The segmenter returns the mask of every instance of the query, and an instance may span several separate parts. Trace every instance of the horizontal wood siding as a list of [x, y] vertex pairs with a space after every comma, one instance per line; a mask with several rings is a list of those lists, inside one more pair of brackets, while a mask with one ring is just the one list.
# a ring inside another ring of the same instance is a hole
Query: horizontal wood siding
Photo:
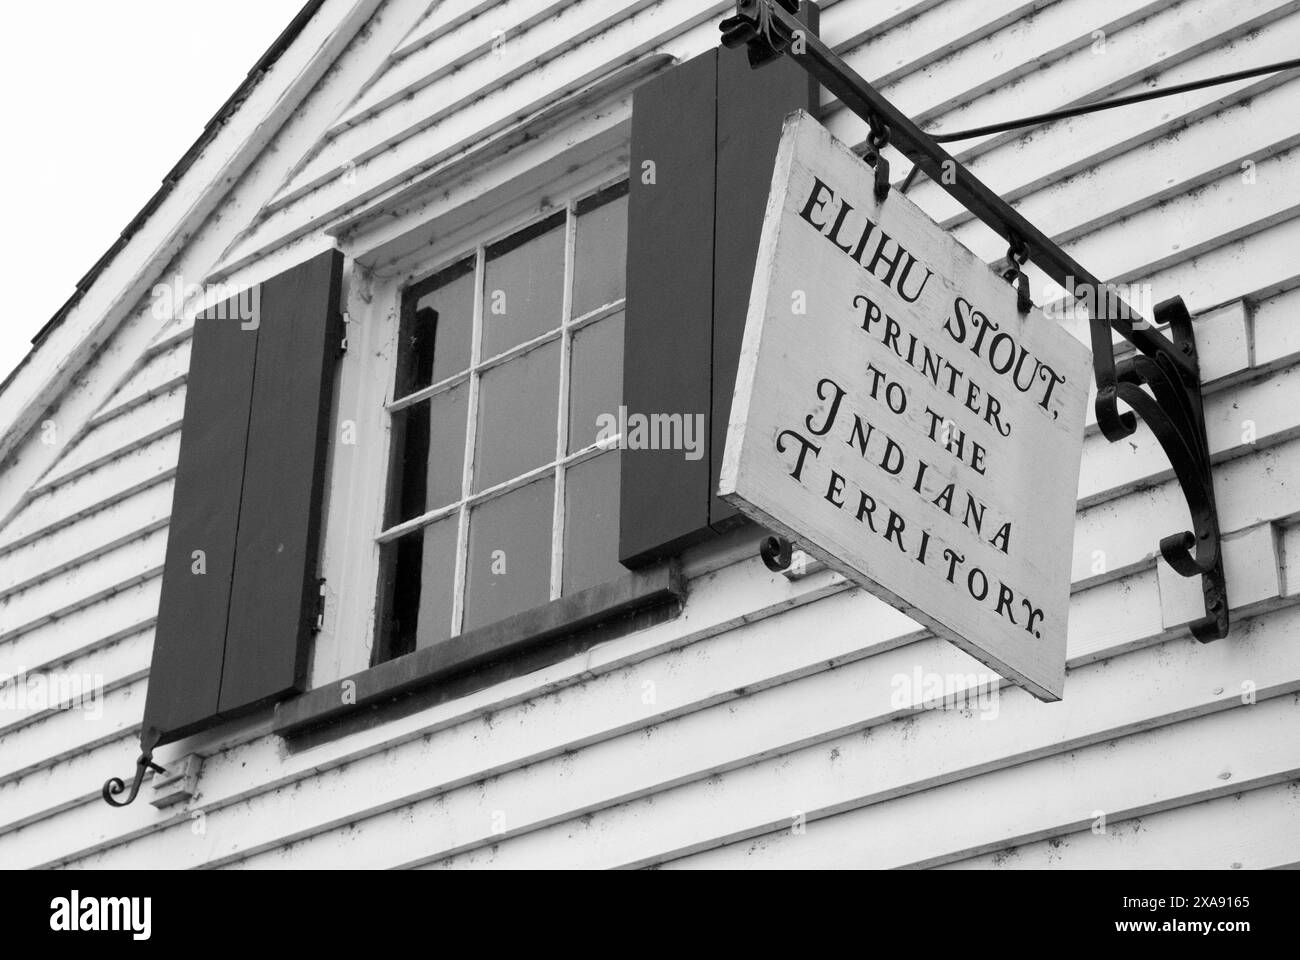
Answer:
[[[87, 422], [56, 438], [65, 447], [0, 530], [0, 672], [96, 677], [91, 711], [32, 704], [0, 713], [0, 866], [445, 867], [503, 866], [1280, 867], [1300, 862], [1300, 451], [1300, 76], [1257, 79], [954, 145], [975, 171], [1100, 276], [1150, 284], [1154, 300], [1182, 294], [1196, 315], [1234, 629], [1228, 639], [1201, 646], [1186, 634], [1196, 600], [1157, 558], [1159, 538], [1187, 526], [1187, 508], [1149, 429], [1109, 445], [1090, 420], [1079, 484], [1065, 700], [1045, 706], [1014, 687], [999, 690], [996, 717], [897, 700], [894, 681], [917, 671], [978, 676], [979, 664], [827, 570], [789, 579], [762, 567], [753, 540], [724, 539], [685, 557], [688, 594], [681, 616], [468, 696], [292, 749], [258, 722], [202, 743], [197, 796], [176, 806], [109, 809], [97, 796], [104, 778], [130, 772], [142, 713], [188, 365], [188, 329], [138, 311], [117, 336], [152, 343]], [[260, 280], [332, 243], [329, 232], [542, 106], [648, 52], [688, 58], [716, 43], [716, 22], [731, 4], [698, 0], [387, 1], [388, 53], [351, 50], [303, 108], [320, 120], [313, 140], [291, 143], [272, 190], [235, 194], [220, 226], [192, 241], [200, 271]], [[929, 128], [950, 131], [1094, 97], [1183, 81], [1292, 56], [1300, 39], [1300, 0], [840, 0], [823, 4], [822, 36]], [[908, 195], [988, 261], [1006, 246], [922, 177]], [[825, 97], [825, 123], [846, 142], [861, 143], [866, 125]], [[544, 133], [558, 144], [583, 126], [577, 121]], [[439, 201], [454, 220], [455, 191]]]

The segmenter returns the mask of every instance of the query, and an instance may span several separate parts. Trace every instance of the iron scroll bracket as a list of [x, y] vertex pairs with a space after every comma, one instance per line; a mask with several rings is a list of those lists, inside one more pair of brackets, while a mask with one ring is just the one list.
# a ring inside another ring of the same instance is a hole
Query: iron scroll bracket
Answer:
[[164, 773], [166, 769], [152, 761], [153, 751], [162, 737], [155, 731], [151, 731], [142, 741], [142, 752], [137, 761], [135, 774], [126, 799], [122, 800], [115, 799], [128, 789], [121, 778], [113, 777], [106, 781], [101, 790], [101, 795], [105, 802], [114, 807], [124, 807], [134, 802], [141, 788], [146, 773], [151, 770], [157, 773]]
[[[1095, 407], [1100, 431], [1112, 443], [1134, 434], [1139, 417], [1149, 427], [1166, 454], [1188, 504], [1193, 529], [1163, 537], [1158, 547], [1163, 558], [1180, 576], [1201, 578], [1205, 615], [1189, 624], [1192, 634], [1202, 642], [1226, 637], [1229, 627], [1228, 602], [1203, 410], [1199, 365], [1190, 316], [1181, 298], [1163, 301], [1153, 309], [1155, 325], [1143, 318], [1114, 288], [1102, 283], [960, 163], [839, 57], [816, 34], [795, 18], [800, 0], [738, 0], [735, 13], [720, 24], [724, 46], [746, 46], [750, 65], [755, 68], [788, 55], [870, 127], [873, 137], [887, 129], [889, 144], [998, 234], [1067, 291], [1090, 298], [1103, 309], [1090, 311], [1090, 338], [1097, 391]], [[775, 570], [789, 564], [790, 545], [779, 538], [768, 538], [761, 553], [766, 564]], [[1134, 346], [1135, 354], [1117, 363], [1112, 330]], [[1167, 324], [1173, 339], [1169, 340], [1155, 328]]]

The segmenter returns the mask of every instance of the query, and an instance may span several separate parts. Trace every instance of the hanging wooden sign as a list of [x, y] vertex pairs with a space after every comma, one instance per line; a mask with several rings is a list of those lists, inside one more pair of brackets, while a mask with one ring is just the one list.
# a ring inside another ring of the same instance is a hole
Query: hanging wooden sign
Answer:
[[873, 195], [873, 170], [801, 111], [788, 117], [778, 152], [753, 284], [718, 493], [766, 527], [786, 537], [1043, 700], [1058, 700], [1063, 688], [1075, 505], [1091, 364], [1089, 350], [1036, 309], [1020, 315], [1014, 288], [895, 189], [878, 202]]

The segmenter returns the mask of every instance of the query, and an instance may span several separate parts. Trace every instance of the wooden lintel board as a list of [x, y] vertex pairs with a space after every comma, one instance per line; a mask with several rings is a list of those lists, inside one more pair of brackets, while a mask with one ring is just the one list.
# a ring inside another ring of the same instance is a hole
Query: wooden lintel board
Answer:
[[801, 110], [786, 118], [772, 179], [728, 429], [719, 495], [1042, 700], [1059, 700], [1063, 693], [1073, 529], [1091, 361], [1088, 349], [1035, 307], [1022, 318], [1013, 287], [894, 188], [878, 203], [873, 194], [873, 169]]

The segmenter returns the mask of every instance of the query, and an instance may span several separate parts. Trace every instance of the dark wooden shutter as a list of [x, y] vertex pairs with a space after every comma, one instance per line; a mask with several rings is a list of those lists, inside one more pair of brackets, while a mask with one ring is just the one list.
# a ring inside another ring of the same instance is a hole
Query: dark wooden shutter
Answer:
[[182, 734], [217, 714], [232, 582], [258, 331], [242, 329], [239, 320], [219, 319], [234, 312], [220, 308], [195, 320], [180, 449], [143, 729]]
[[332, 251], [268, 281], [261, 291], [262, 324], [259, 334], [230, 613], [219, 708], [225, 716], [300, 690], [305, 677], [307, 652], [319, 599], [318, 557], [334, 370], [343, 335], [339, 300], [342, 271], [342, 255]]
[[[626, 311], [624, 341], [624, 404], [631, 414], [677, 412], [710, 416], [712, 332], [717, 51], [712, 50], [638, 87], [634, 95], [629, 183]], [[621, 456], [620, 560], [631, 565], [688, 546], [708, 525], [709, 457], [688, 462], [678, 450], [624, 450]]]
[[[167, 742], [302, 689], [308, 644], [315, 618], [320, 527], [334, 375], [342, 337], [340, 303], [342, 256], [332, 250], [265, 282], [253, 299], [258, 305], [255, 325], [225, 304], [196, 321], [177, 475], [143, 729], [144, 739]], [[195, 554], [204, 550], [206, 572], [196, 573]]]
[[[698, 461], [685, 460], [682, 451], [623, 450], [621, 471], [620, 560], [632, 568], [672, 554], [745, 521], [742, 514], [715, 496], [764, 211], [783, 119], [796, 108], [816, 112], [819, 87], [809, 74], [787, 56], [753, 70], [744, 49], [715, 48], [644, 84], [634, 92], [632, 117], [623, 401], [629, 413], [705, 414], [705, 455]], [[817, 6], [804, 2], [799, 17], [815, 31], [819, 25]], [[645, 162], [655, 162], [655, 183], [646, 183]]]

